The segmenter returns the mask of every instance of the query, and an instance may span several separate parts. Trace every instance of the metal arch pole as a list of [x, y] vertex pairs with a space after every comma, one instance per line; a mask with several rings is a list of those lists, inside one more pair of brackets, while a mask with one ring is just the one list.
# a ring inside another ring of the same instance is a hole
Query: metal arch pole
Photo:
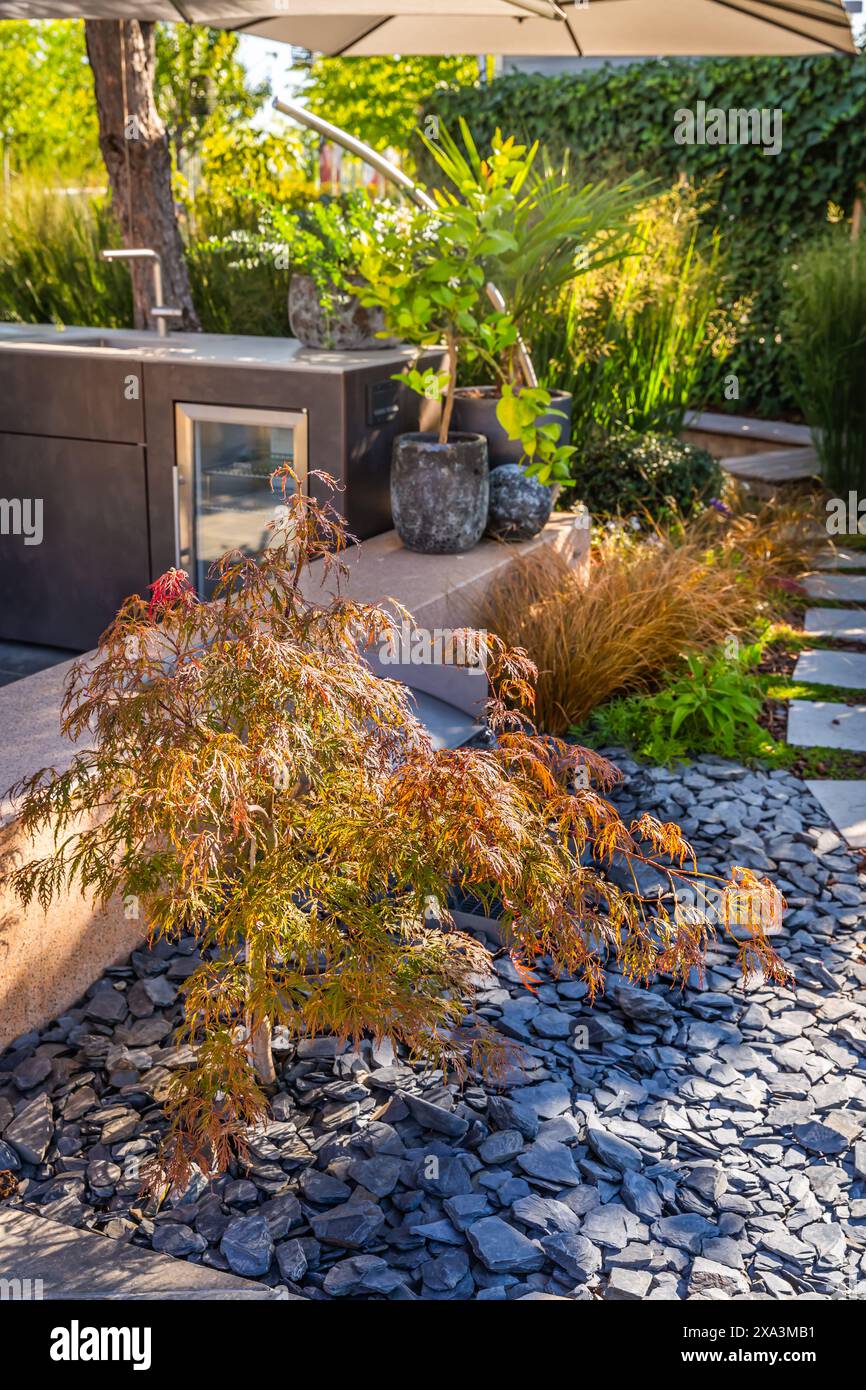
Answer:
[[[418, 207], [433, 213], [438, 212], [437, 204], [427, 191], [378, 151], [294, 101], [274, 98], [273, 107], [282, 114], [299, 122], [362, 160], [400, 188]], [[517, 341], [517, 355], [525, 382], [530, 387], [538, 386], [538, 378], [529, 352], [518, 332]], [[496, 286], [488, 282], [486, 292], [493, 306], [502, 313], [506, 310], [505, 300]]]

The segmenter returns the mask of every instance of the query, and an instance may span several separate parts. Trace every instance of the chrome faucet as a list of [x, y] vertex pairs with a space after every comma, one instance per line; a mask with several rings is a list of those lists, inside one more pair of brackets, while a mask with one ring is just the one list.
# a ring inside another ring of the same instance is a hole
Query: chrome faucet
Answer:
[[117, 248], [101, 250], [101, 258], [106, 261], [123, 260], [146, 260], [152, 262], [155, 303], [150, 311], [151, 318], [155, 318], [157, 335], [161, 338], [167, 337], [167, 320], [182, 318], [182, 310], [164, 305], [163, 296], [162, 262], [158, 253], [151, 248]]

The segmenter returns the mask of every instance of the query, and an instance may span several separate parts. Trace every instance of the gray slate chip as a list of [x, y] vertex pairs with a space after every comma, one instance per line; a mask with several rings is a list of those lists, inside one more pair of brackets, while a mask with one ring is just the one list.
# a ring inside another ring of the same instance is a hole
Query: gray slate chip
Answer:
[[494, 1273], [527, 1273], [542, 1268], [544, 1257], [542, 1250], [514, 1227], [497, 1216], [481, 1218], [467, 1229], [467, 1236], [474, 1252], [488, 1270]]

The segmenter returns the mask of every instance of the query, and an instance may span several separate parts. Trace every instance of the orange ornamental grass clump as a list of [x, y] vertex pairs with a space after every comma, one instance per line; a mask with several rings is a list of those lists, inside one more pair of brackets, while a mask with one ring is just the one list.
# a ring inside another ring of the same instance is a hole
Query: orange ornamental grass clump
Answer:
[[[594, 998], [612, 957], [639, 983], [663, 974], [682, 981], [701, 960], [716, 925], [692, 912], [670, 912], [605, 879], [604, 864], [614, 856], [662, 869], [671, 885], [700, 882], [692, 852], [677, 827], [645, 815], [628, 828], [604, 796], [620, 774], [591, 751], [536, 735], [530, 723], [535, 670], [525, 655], [479, 633], [492, 681], [488, 715], [497, 746], [435, 752], [402, 684], [373, 676], [363, 648], [391, 637], [406, 615], [339, 596], [318, 605], [304, 596], [304, 572], [314, 559], [340, 574], [344, 533], [334, 510], [293, 494], [272, 546], [257, 560], [231, 553], [220, 561], [214, 599], [199, 603], [185, 576], [173, 571], [153, 586], [152, 598], [130, 597], [100, 641], [98, 659], [72, 671], [63, 708], [64, 731], [93, 741], [64, 772], [44, 770], [18, 787], [25, 828], [57, 827], [54, 854], [19, 867], [11, 876], [20, 898], [47, 904], [71, 880], [101, 901], [115, 893], [140, 899], [152, 939], [193, 933], [203, 962], [187, 982], [182, 1036], [195, 1050], [195, 1063], [175, 1074], [166, 1104], [171, 1122], [158, 1178], [184, 1181], [192, 1162], [206, 1171], [223, 1168], [265, 1114], [273, 1076], [268, 1030], [282, 1024], [294, 1035], [330, 1032], [344, 1039], [387, 1038], [434, 1065], [496, 1068], [505, 1044], [472, 1015], [473, 977], [486, 969], [486, 951], [474, 937], [456, 930], [445, 905], [453, 887], [501, 902], [515, 962], [529, 983], [538, 957], [585, 979]], [[740, 949], [744, 969], [756, 963], [777, 980], [785, 975], [763, 932], [783, 906], [775, 888], [750, 876], [754, 923]], [[742, 877], [717, 892], [743, 893]]]

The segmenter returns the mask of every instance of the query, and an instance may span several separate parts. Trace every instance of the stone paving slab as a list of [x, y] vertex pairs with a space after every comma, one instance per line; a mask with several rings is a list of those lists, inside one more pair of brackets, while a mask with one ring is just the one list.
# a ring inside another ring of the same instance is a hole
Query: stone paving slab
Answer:
[[732, 477], [745, 481], [775, 484], [805, 481], [820, 473], [816, 452], [810, 448], [796, 448], [791, 450], [765, 452], [721, 458], [718, 463]]
[[807, 781], [808, 788], [844, 837], [850, 847], [856, 849], [866, 849], [866, 781], [854, 781], [826, 779], [822, 780]]
[[827, 571], [856, 569], [866, 569], [866, 550], [848, 550], [840, 548], [834, 551], [828, 551], [820, 555], [815, 561], [816, 568]]
[[42, 1299], [177, 1300], [282, 1300], [299, 1297], [257, 1282], [136, 1247], [109, 1237], [82, 1231], [53, 1220], [11, 1208], [0, 1209], [0, 1280], [31, 1280], [30, 1289], [41, 1287]]
[[866, 603], [866, 575], [820, 574], [813, 574], [805, 577], [803, 583], [806, 593], [811, 597], [825, 599], [847, 600]]
[[799, 700], [790, 700], [788, 720], [787, 742], [794, 746], [816, 746], [866, 752], [866, 704], [850, 706], [841, 703]]
[[781, 446], [791, 446], [810, 447], [814, 441], [810, 427], [785, 421], [770, 421], [732, 415], [726, 413], [705, 411], [691, 413], [686, 417], [685, 428], [746, 439], [764, 441]]
[[793, 672], [793, 679], [819, 684], [842, 687], [854, 690], [866, 689], [866, 653], [826, 650], [803, 651], [799, 656]]
[[866, 613], [857, 610], [835, 609], [817, 607], [806, 611], [804, 628], [807, 634], [853, 641], [866, 641]]

